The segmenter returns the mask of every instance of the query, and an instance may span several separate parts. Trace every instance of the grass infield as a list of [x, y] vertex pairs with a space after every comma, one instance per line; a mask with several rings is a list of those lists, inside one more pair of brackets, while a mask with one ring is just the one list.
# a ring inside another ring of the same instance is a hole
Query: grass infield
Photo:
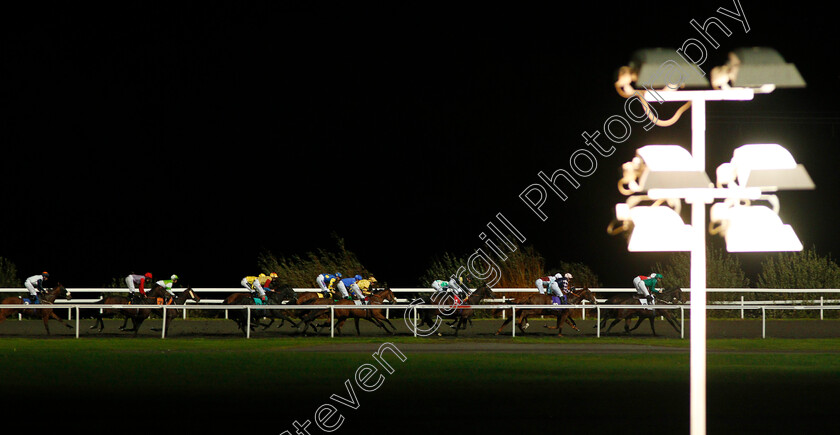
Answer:
[[[0, 368], [4, 407], [26, 411], [34, 404], [43, 411], [45, 404], [73, 419], [92, 419], [85, 426], [120, 427], [116, 433], [148, 432], [154, 418], [173, 415], [164, 434], [182, 430], [214, 430], [228, 424], [248, 424], [250, 434], [295, 432], [294, 422], [314, 421], [315, 411], [323, 404], [332, 404], [343, 419], [339, 430], [354, 433], [433, 433], [466, 425], [486, 433], [509, 433], [508, 429], [567, 431], [571, 433], [602, 433], [620, 430], [651, 433], [688, 433], [689, 365], [688, 340], [616, 337], [592, 338], [574, 337], [559, 342], [554, 336], [516, 339], [516, 349], [503, 352], [411, 352], [415, 345], [451, 345], [457, 340], [408, 337], [342, 338], [339, 343], [326, 337], [244, 339], [101, 339], [94, 340], [0, 339]], [[811, 434], [829, 428], [840, 381], [840, 339], [804, 339], [708, 340], [708, 433], [778, 433], [783, 428], [800, 428]], [[354, 375], [366, 363], [378, 368], [385, 381], [373, 392], [360, 391]], [[389, 353], [382, 353], [395, 371], [389, 375], [373, 357], [371, 350], [386, 342], [391, 342], [407, 357], [404, 362]], [[527, 351], [545, 345], [575, 347], [571, 352], [559, 354]], [[639, 345], [639, 351], [616, 353], [595, 352], [613, 345]], [[497, 339], [458, 339], [457, 345], [492, 345]], [[330, 397], [352, 398], [355, 393], [356, 409]], [[307, 352], [318, 346], [337, 346], [336, 351]], [[150, 421], [125, 427], [124, 421]], [[313, 424], [309, 433], [325, 433]], [[677, 352], [654, 352], [666, 348]]]

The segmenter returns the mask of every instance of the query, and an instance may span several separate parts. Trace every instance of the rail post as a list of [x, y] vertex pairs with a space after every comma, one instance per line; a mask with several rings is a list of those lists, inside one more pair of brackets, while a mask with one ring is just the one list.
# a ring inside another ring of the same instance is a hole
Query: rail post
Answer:
[[581, 303], [583, 306], [581, 313], [582, 315], [581, 320], [586, 320], [586, 308], [585, 306], [587, 302], [585, 299], [581, 301]]
[[516, 336], [515, 330], [516, 332], [516, 314], [515, 309], [516, 311], [516, 305], [512, 306], [512, 317], [511, 315], [512, 323], [512, 338]]
[[823, 307], [824, 303], [824, 298], [822, 295], [820, 298], [820, 319], [823, 320], [823, 313], [824, 311], [822, 307]]
[[414, 337], [417, 337], [417, 327], [418, 329], [417, 322], [417, 306], [415, 305], [414, 304], [412, 308], [413, 312], [413, 320], [412, 318], [413, 327]]
[[250, 339], [250, 325], [251, 311], [249, 306], [247, 306], [246, 309], [246, 338]]
[[167, 320], [166, 311], [166, 306], [162, 304], [162, 319], [163, 317], [162, 324], [161, 335], [161, 339], [165, 339], [166, 324]]
[[599, 339], [600, 337], [600, 329], [601, 311], [600, 306], [596, 306], [596, 319], [597, 321], [596, 325], [597, 331], [596, 335]]
[[334, 306], [330, 304], [330, 327], [331, 325], [330, 336], [332, 338], [334, 338], [334, 331], [335, 327], [334, 322]]
[[76, 313], [76, 317], [75, 321], [76, 325], [75, 329], [75, 338], [79, 339], [79, 335], [80, 319], [79, 321], [80, 315], [79, 310], [79, 306], [76, 306], [75, 309]]
[[741, 319], [744, 319], [744, 296], [742, 295], [740, 296], [741, 306], [740, 315]]
[[681, 339], [684, 339], [684, 308], [681, 304], [680, 308], [681, 314], [681, 324], [680, 329]]
[[765, 311], [766, 311], [764, 306], [761, 307], [762, 315], [762, 339], [766, 338], [766, 318]]

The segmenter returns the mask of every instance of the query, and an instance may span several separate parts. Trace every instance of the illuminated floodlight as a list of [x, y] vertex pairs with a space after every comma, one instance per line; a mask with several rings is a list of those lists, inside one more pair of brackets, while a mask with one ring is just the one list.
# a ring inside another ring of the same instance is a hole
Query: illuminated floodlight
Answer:
[[775, 211], [765, 206], [730, 206], [719, 202], [712, 207], [710, 215], [713, 233], [720, 233], [725, 239], [728, 252], [766, 252], [789, 251], [801, 251], [804, 247], [791, 226], [783, 223]]
[[705, 76], [695, 73], [693, 67], [687, 63], [678, 53], [675, 48], [643, 48], [634, 52], [629, 63], [624, 70], [630, 72], [630, 77], [635, 78], [636, 88], [658, 89], [682, 87], [687, 88], [709, 88], [709, 83]]
[[759, 88], [766, 85], [771, 85], [776, 88], [799, 88], [807, 86], [805, 81], [794, 64], [787, 62], [775, 49], [767, 47], [747, 47], [734, 50], [730, 53], [730, 59], [728, 64], [735, 70], [730, 74], [733, 87], [744, 87]]
[[768, 190], [777, 190], [784, 189], [791, 190], [798, 189], [805, 190], [814, 189], [815, 185], [803, 165], [797, 163], [788, 150], [777, 144], [748, 144], [735, 149], [731, 162], [722, 164], [717, 170], [717, 181], [719, 186], [735, 182], [742, 187], [756, 187]]
[[702, 168], [699, 168], [697, 163], [686, 149], [677, 145], [647, 145], [637, 150], [636, 157], [623, 165], [623, 176], [619, 183], [619, 192], [629, 194], [647, 191], [653, 189], [707, 188], [713, 185]]
[[[658, 252], [689, 251], [691, 247], [691, 239], [692, 229], [691, 225], [686, 225], [678, 213], [669, 207], [663, 206], [637, 206], [629, 209], [626, 216], [633, 224], [628, 246], [628, 252]], [[617, 207], [617, 218], [620, 212]]]

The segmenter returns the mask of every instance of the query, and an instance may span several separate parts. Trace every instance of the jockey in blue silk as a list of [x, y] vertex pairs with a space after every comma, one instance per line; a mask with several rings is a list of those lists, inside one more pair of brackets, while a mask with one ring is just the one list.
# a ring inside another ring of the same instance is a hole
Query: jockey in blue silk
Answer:
[[[344, 298], [353, 300], [354, 299], [366, 303], [367, 301], [360, 288], [356, 282], [362, 280], [361, 275], [356, 275], [353, 277], [345, 278], [338, 281], [339, 282], [335, 285]], [[352, 293], [352, 296], [349, 294]]]
[[41, 273], [30, 277], [25, 280], [24, 284], [30, 294], [30, 303], [36, 304], [40, 303], [40, 294], [44, 292], [43, 281], [49, 278], [49, 274], [45, 271]]
[[655, 288], [659, 284], [659, 280], [663, 279], [663, 275], [656, 273], [652, 273], [648, 276], [641, 275], [633, 278], [633, 283], [636, 290], [639, 295], [642, 296], [639, 300], [642, 305], [647, 305], [650, 299], [651, 304], [655, 304], [654, 294], [661, 291]]
[[338, 281], [343, 277], [341, 273], [330, 274], [324, 273], [316, 276], [316, 282], [320, 289], [321, 293], [323, 293], [324, 297], [330, 297], [331, 290], [335, 290], [335, 286]]

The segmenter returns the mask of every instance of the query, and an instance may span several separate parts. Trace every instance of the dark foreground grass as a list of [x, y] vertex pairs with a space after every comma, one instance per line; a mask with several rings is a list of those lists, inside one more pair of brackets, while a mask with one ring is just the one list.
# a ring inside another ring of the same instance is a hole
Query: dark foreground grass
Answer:
[[[324, 404], [334, 405], [337, 413], [327, 421], [339, 425], [335, 432], [364, 433], [432, 434], [454, 432], [519, 433], [689, 433], [688, 353], [597, 354], [584, 352], [569, 354], [497, 353], [404, 353], [405, 362], [391, 353], [382, 353], [395, 372], [388, 374], [369, 352], [300, 352], [301, 347], [336, 342], [329, 339], [310, 338], [305, 340], [283, 339], [245, 340], [124, 340], [3, 340], [0, 344], [0, 377], [3, 389], [3, 408], [12, 414], [26, 416], [20, 429], [31, 428], [31, 410], [84, 422], [85, 429], [113, 433], [199, 433], [242, 432], [253, 434], [295, 433], [294, 422], [311, 424], [304, 433], [325, 433], [314, 424], [315, 412]], [[708, 360], [708, 433], [780, 433], [791, 430], [812, 433], [833, 432], [836, 394], [840, 385], [840, 357], [837, 340], [710, 340]], [[367, 363], [379, 370], [367, 383], [372, 384], [382, 374], [382, 384], [373, 391], [362, 392], [354, 374]], [[654, 345], [687, 346], [687, 340], [658, 340]], [[382, 339], [347, 339], [341, 343], [385, 343]], [[393, 341], [395, 348], [420, 340], [400, 338]], [[615, 339], [624, 345], [634, 341]]]

